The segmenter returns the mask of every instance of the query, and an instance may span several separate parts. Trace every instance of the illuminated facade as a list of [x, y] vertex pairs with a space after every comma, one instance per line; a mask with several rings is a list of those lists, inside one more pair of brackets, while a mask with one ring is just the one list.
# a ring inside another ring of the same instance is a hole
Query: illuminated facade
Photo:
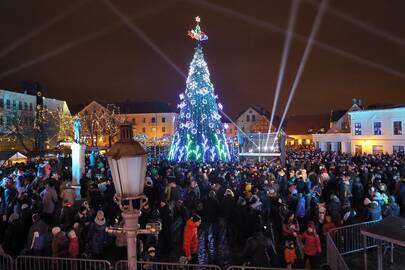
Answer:
[[[174, 133], [174, 128], [177, 115], [175, 111], [169, 104], [160, 102], [135, 102], [129, 101], [103, 105], [95, 101], [92, 101], [77, 113], [86, 121], [86, 116], [91, 116], [90, 120], [98, 121], [104, 118], [105, 114], [110, 114], [114, 110], [120, 122], [126, 121], [131, 123], [133, 128], [133, 134], [139, 138], [143, 139], [148, 143], [170, 143], [170, 138]], [[109, 138], [104, 134], [98, 134], [98, 132], [90, 132], [90, 134], [95, 134], [92, 139], [86, 140], [90, 146], [92, 141], [94, 146], [109, 146]], [[86, 122], [82, 124], [85, 126]]]
[[[59, 110], [64, 113], [70, 115], [70, 112], [66, 102], [64, 101], [51, 98], [42, 97], [42, 91], [19, 92], [1, 89], [0, 90], [0, 131], [1, 135], [0, 140], [0, 151], [17, 150], [26, 150], [15, 138], [15, 136], [11, 136], [11, 130], [21, 129], [21, 131], [27, 138], [24, 142], [28, 148], [32, 148], [32, 137], [28, 139], [31, 130], [33, 130], [33, 123], [35, 122], [37, 113], [37, 106], [42, 106], [42, 108], [51, 111]], [[56, 144], [57, 136], [52, 136], [48, 134], [45, 139], [45, 143], [44, 147], [48, 149], [51, 148]]]
[[405, 136], [403, 131], [403, 127], [405, 123], [405, 107], [397, 107], [361, 110], [352, 111], [348, 112], [349, 116], [350, 129], [349, 133], [336, 133], [320, 134], [314, 135], [314, 139], [318, 148], [325, 151], [338, 151], [355, 154], [377, 154], [386, 153], [391, 154], [395, 152], [404, 152], [405, 142]]

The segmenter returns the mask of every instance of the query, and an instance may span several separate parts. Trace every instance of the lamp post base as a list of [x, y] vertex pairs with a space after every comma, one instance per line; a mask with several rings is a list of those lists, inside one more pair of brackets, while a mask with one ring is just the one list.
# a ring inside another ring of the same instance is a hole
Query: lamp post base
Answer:
[[137, 270], [137, 235], [139, 227], [138, 222], [139, 218], [141, 214], [141, 211], [136, 209], [130, 209], [122, 212], [122, 216], [124, 220], [124, 226], [123, 228], [126, 233], [127, 239], [127, 246], [128, 266], [128, 270]]

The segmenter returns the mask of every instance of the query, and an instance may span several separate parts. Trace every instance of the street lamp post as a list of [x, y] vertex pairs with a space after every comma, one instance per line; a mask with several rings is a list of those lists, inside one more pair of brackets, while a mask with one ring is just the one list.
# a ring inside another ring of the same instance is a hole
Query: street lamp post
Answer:
[[[146, 166], [147, 154], [139, 142], [133, 140], [132, 131], [132, 126], [129, 124], [123, 124], [120, 128], [120, 140], [111, 147], [107, 153], [107, 157], [116, 191], [114, 200], [119, 206], [122, 211], [122, 216], [124, 220], [124, 227], [120, 228], [108, 228], [106, 232], [117, 235], [120, 234], [125, 234], [127, 239], [128, 267], [129, 270], [137, 270], [137, 253], [136, 249], [137, 245], [136, 240], [138, 234], [158, 234], [161, 229], [160, 224], [151, 223], [147, 225], [146, 229], [139, 229], [138, 220], [141, 214], [140, 209], [135, 209], [132, 203], [136, 200], [140, 201], [139, 205], [141, 208], [143, 204], [148, 198], [142, 194], [143, 192], [146, 170]], [[123, 203], [127, 200], [128, 204]]]

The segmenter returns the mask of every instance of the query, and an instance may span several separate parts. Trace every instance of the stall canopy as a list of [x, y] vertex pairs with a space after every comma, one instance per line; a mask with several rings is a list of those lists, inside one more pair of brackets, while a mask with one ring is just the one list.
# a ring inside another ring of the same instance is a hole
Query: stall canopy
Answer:
[[7, 151], [5, 152], [0, 152], [0, 165], [11, 165], [17, 163], [26, 163], [27, 161], [27, 156], [26, 156], [19, 152], [13, 151]]

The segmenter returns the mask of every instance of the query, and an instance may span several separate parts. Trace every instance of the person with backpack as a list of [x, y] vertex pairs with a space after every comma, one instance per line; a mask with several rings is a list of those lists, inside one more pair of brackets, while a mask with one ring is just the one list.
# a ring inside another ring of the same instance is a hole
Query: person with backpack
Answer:
[[32, 255], [37, 256], [44, 256], [45, 250], [46, 250], [47, 238], [49, 238], [48, 226], [42, 221], [39, 214], [37, 213], [36, 213], [32, 215], [32, 220], [33, 224], [31, 226], [29, 230], [28, 236], [27, 243], [28, 248], [31, 250]]

